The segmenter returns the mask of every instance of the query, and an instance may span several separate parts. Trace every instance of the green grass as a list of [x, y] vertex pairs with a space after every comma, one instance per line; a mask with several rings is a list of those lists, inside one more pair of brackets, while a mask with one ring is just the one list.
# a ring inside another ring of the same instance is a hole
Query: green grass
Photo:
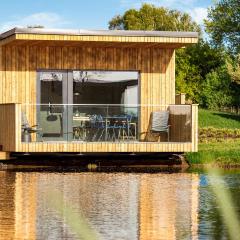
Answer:
[[240, 165], [240, 138], [230, 139], [225, 140], [223, 136], [220, 142], [216, 136], [220, 134], [212, 134], [215, 132], [221, 132], [228, 133], [234, 131], [233, 129], [240, 129], [240, 115], [233, 114], [207, 110], [201, 109], [199, 111], [199, 128], [208, 128], [209, 134], [214, 136], [212, 138], [206, 137], [203, 143], [199, 143], [199, 151], [196, 153], [187, 153], [186, 157], [190, 164], [205, 164], [228, 165]]
[[201, 109], [199, 109], [199, 127], [201, 128], [206, 127], [223, 128], [227, 128], [232, 129], [239, 128], [240, 130], [240, 115], [219, 112]]
[[199, 151], [196, 153], [187, 153], [186, 156], [187, 159], [190, 164], [206, 164], [227, 165], [240, 165], [240, 140], [227, 140], [229, 141], [210, 143], [200, 143], [199, 146]]

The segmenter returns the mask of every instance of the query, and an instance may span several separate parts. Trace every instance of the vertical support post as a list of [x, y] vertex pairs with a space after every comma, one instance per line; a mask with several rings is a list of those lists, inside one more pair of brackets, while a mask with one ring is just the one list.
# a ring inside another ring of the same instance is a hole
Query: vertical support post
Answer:
[[197, 152], [198, 150], [198, 104], [193, 104], [191, 105], [192, 107], [192, 130], [191, 134], [192, 136], [191, 135], [192, 141], [192, 152]]
[[186, 94], [184, 93], [179, 93], [181, 94], [177, 94], [175, 97], [175, 104], [180, 105], [181, 104], [185, 104], [186, 102]]
[[17, 152], [20, 147], [21, 143], [21, 138], [22, 116], [21, 118], [22, 110], [22, 105], [20, 104], [15, 104], [15, 151]]

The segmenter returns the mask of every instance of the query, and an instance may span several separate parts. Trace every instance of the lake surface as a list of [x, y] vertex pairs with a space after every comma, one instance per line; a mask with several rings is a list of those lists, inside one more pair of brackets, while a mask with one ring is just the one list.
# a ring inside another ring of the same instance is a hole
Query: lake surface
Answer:
[[[208, 175], [203, 172], [192, 172], [180, 173], [158, 172], [151, 173], [133, 172], [82, 172], [75, 168], [70, 171], [45, 171], [33, 170], [28, 172], [19, 170], [0, 170], [0, 239], [78, 239], [73, 231], [65, 221], [49, 203], [46, 193], [58, 191], [60, 197], [65, 203], [65, 207], [71, 206], [77, 214], [83, 215], [90, 225], [98, 234], [98, 239], [117, 240], [127, 240], [142, 239], [146, 240], [157, 239], [228, 239], [228, 234], [216, 202], [216, 198], [211, 189]], [[225, 181], [225, 188], [231, 192], [234, 200], [234, 209], [240, 217], [240, 173], [236, 171], [225, 171], [220, 180], [216, 179], [215, 184]]]

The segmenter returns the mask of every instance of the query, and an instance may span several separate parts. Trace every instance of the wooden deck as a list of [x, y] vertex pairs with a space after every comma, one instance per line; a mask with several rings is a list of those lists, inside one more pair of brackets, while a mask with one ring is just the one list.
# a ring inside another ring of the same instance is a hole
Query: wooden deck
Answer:
[[96, 153], [111, 152], [132, 152], [136, 153], [167, 152], [193, 152], [198, 150], [198, 109], [198, 105], [191, 105], [191, 134], [189, 139], [185, 135], [183, 141], [180, 141], [178, 136], [179, 132], [179, 128], [181, 125], [181, 120], [178, 115], [172, 120], [172, 124], [174, 124], [175, 129], [173, 132], [174, 136], [170, 138], [177, 141], [165, 142], [158, 142], [142, 140], [138, 142], [129, 141], [123, 142], [122, 141], [116, 142], [69, 142], [65, 141], [51, 142], [41, 142], [21, 143], [21, 104], [0, 104], [0, 145], [2, 145], [2, 151], [9, 152], [39, 152], [43, 153], [66, 152]]
[[47, 142], [43, 143], [39, 142], [37, 143], [21, 143], [17, 152], [42, 152], [47, 153], [60, 152], [95, 153], [101, 153], [108, 152], [125, 153], [123, 152], [130, 153], [142, 153], [165, 152], [188, 152], [192, 151], [193, 147], [191, 142], [187, 143], [183, 143], [171, 142], [172, 143], [164, 142], [131, 142], [127, 143], [117, 142], [119, 143], [113, 142], [91, 142], [87, 143], [77, 142]]

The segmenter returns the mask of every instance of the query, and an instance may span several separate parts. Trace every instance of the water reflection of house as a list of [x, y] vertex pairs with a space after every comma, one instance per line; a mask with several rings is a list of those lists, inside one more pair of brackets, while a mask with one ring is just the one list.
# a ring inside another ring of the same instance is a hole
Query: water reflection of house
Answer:
[[[84, 173], [80, 174], [72, 174], [60, 175], [52, 174], [51, 176], [47, 175], [40, 175], [39, 182], [39, 196], [43, 196], [44, 191], [49, 188], [49, 181], [51, 178], [51, 189], [60, 189], [64, 198], [79, 214], [83, 214], [90, 222], [94, 229], [103, 236], [103, 239], [137, 239], [138, 223], [137, 219], [138, 209], [137, 205], [138, 203], [138, 183], [137, 179], [133, 177], [128, 178], [123, 174], [114, 175], [110, 174], [95, 174]], [[39, 202], [39, 206], [38, 208], [40, 212], [44, 212], [46, 207], [46, 199], [42, 198]], [[43, 218], [42, 224], [46, 226], [49, 235], [50, 233], [48, 225], [54, 224], [54, 220], [51, 220], [46, 223]], [[59, 228], [61, 224], [55, 227]]]
[[37, 212], [36, 185], [36, 177], [32, 174], [23, 174], [3, 172], [0, 171], [0, 231], [0, 239], [26, 239], [31, 240], [36, 238], [36, 216]]
[[198, 174], [170, 174], [162, 175], [161, 176], [157, 175], [148, 176], [144, 175], [141, 177], [140, 186], [140, 203], [139, 207], [140, 225], [140, 239], [155, 239], [153, 240], [162, 239], [197, 239], [198, 223]]
[[134, 174], [74, 173], [65, 174], [43, 173], [5, 173], [0, 172], [0, 180], [3, 186], [7, 184], [8, 189], [4, 188], [0, 189], [0, 237], [5, 236], [9, 239], [52, 239], [69, 238], [74, 237], [71, 230], [49, 205], [44, 193], [49, 189], [59, 189], [62, 193], [63, 199], [67, 201], [68, 205], [73, 207], [77, 213], [83, 213], [93, 227], [105, 239], [181, 239], [186, 238], [197, 239], [198, 223], [198, 174]]
[[[15, 218], [14, 211], [15, 213], [14, 197], [15, 187], [14, 185], [15, 177], [14, 175], [10, 175], [6, 172], [2, 171], [0, 171], [0, 221], [0, 238], [1, 240], [2, 236], [6, 236], [6, 239], [13, 239], [15, 230], [14, 231]], [[9, 188], [5, 187], [1, 187], [5, 185], [5, 186], [9, 186]]]

